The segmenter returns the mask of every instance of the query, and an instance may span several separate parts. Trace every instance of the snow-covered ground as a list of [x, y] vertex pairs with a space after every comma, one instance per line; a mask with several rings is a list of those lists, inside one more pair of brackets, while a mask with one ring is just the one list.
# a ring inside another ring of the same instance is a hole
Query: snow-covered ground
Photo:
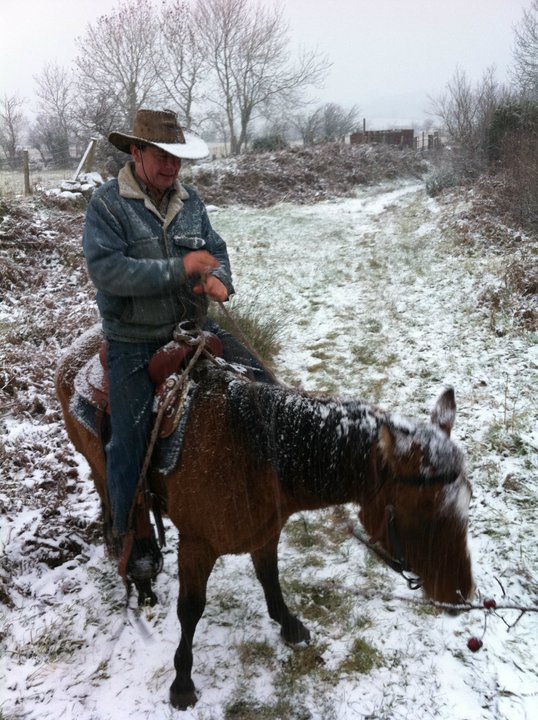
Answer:
[[[465, 448], [474, 493], [470, 518], [470, 542], [479, 603], [486, 597], [496, 598], [498, 611], [470, 610], [456, 617], [441, 615], [346, 533], [347, 520], [356, 512], [350, 507], [301, 515], [291, 520], [282, 539], [280, 556], [282, 583], [292, 609], [305, 620], [314, 637], [310, 648], [292, 649], [281, 643], [277, 626], [268, 619], [261, 591], [247, 557], [221, 557], [209, 582], [207, 609], [195, 635], [194, 678], [200, 698], [196, 707], [180, 714], [167, 701], [179, 631], [175, 610], [177, 591], [174, 531], [169, 528], [164, 570], [155, 585], [160, 602], [154, 609], [125, 608], [123, 588], [99, 543], [83, 541], [76, 535], [77, 523], [98, 517], [98, 505], [84, 461], [67, 450], [58, 415], [45, 422], [6, 418], [4, 453], [31, 446], [40, 459], [28, 474], [22, 467], [0, 485], [0, 551], [12, 575], [11, 606], [1, 605], [0, 718], [102, 720], [223, 720], [227, 719], [338, 720], [363, 719], [530, 720], [538, 716], [538, 557], [536, 546], [538, 519], [538, 348], [535, 334], [514, 332], [507, 317], [500, 334], [479, 299], [486, 285], [497, 286], [514, 249], [502, 253], [486, 243], [465, 243], [446, 223], [451, 207], [427, 197], [421, 183], [398, 182], [359, 189], [355, 198], [309, 206], [279, 205], [266, 210], [232, 207], [211, 213], [212, 224], [227, 239], [239, 298], [255, 298], [257, 305], [283, 322], [277, 370], [282, 379], [311, 391], [360, 397], [425, 420], [438, 394], [447, 384], [455, 387], [458, 410], [454, 438]], [[67, 459], [73, 467], [63, 486], [60, 509], [66, 516], [65, 532], [48, 539], [52, 549], [76, 538], [82, 550], [67, 562], [50, 566], [32, 561], [31, 541], [45, 517], [30, 503], [31, 494], [50, 480], [50, 465]], [[471, 654], [466, 641], [473, 634], [484, 640], [482, 650]]]

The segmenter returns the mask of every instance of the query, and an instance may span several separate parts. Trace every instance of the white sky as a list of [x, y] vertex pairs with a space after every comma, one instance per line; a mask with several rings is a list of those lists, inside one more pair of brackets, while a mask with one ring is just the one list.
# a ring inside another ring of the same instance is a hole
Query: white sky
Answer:
[[[328, 55], [333, 64], [324, 89], [316, 92], [321, 102], [335, 102], [347, 107], [355, 104], [367, 121], [383, 118], [418, 120], [423, 118], [430, 105], [428, 97], [438, 97], [459, 66], [473, 82], [480, 79], [486, 68], [495, 66], [499, 80], [505, 81], [512, 57], [515, 24], [521, 20], [524, 8], [530, 7], [530, 0], [346, 0], [284, 0], [282, 5], [290, 26], [290, 39], [293, 46], [315, 47]], [[51, 62], [68, 67], [76, 54], [75, 37], [84, 35], [87, 25], [116, 6], [118, 0], [0, 0], [0, 96], [17, 94], [30, 100], [33, 93], [33, 78], [45, 63]]]

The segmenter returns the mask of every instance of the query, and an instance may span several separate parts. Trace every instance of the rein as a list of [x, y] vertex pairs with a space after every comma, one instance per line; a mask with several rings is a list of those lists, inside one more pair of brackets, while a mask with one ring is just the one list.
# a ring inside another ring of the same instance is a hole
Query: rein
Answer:
[[394, 509], [391, 505], [386, 506], [387, 520], [387, 528], [390, 545], [394, 552], [394, 555], [385, 550], [380, 543], [369, 538], [358, 523], [350, 523], [350, 530], [352, 535], [383, 561], [393, 570], [402, 576], [411, 590], [416, 590], [422, 588], [423, 582], [421, 578], [412, 573], [404, 556], [401, 543], [396, 528]]
[[[202, 332], [192, 333], [180, 324], [174, 333], [174, 340], [196, 347], [195, 351], [182, 373], [173, 377], [173, 382], [167, 385], [169, 389], [160, 406], [154, 422], [143, 464], [137, 483], [135, 498], [139, 496], [149, 509], [153, 510], [159, 538], [160, 546], [165, 546], [165, 539], [160, 500], [151, 493], [147, 485], [147, 475], [155, 445], [157, 441], [162, 421], [168, 409], [184, 386], [193, 368], [203, 352], [212, 357], [209, 352], [205, 350], [206, 338]], [[133, 527], [134, 515], [136, 504], [136, 500], [131, 507], [128, 523], [128, 527]]]

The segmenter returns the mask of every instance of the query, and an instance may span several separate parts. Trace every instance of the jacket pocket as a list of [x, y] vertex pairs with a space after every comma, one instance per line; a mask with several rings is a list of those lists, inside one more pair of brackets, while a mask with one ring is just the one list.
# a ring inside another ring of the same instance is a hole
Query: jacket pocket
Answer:
[[159, 237], [157, 236], [151, 236], [137, 239], [130, 243], [128, 254], [131, 257], [138, 259], [163, 259], [164, 256]]
[[173, 245], [180, 251], [189, 251], [203, 249], [206, 245], [205, 239], [198, 235], [194, 234], [175, 234], [172, 238]]

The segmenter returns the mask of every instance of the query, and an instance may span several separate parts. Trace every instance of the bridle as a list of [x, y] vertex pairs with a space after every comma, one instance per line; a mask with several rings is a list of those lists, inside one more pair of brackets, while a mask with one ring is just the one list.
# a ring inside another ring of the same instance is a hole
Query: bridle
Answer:
[[387, 523], [387, 532], [390, 546], [392, 550], [392, 554], [386, 550], [380, 543], [367, 536], [363, 529], [356, 523], [351, 524], [350, 529], [354, 537], [362, 543], [388, 565], [392, 569], [403, 577], [411, 590], [416, 590], [421, 588], [423, 584], [423, 580], [413, 573], [406, 560], [403, 551], [402, 545], [399, 538], [396, 527], [394, 508], [392, 505], [387, 505], [385, 509], [385, 515]]

